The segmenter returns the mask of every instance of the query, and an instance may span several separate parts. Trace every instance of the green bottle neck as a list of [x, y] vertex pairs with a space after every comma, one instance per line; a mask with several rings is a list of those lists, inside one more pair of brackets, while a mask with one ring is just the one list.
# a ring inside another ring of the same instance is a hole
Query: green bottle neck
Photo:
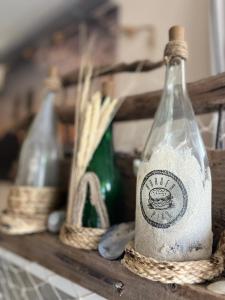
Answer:
[[112, 161], [112, 163], [114, 163], [113, 160], [114, 158], [113, 143], [112, 132], [112, 124], [111, 124], [106, 131], [100, 143], [93, 156], [89, 166], [89, 169], [93, 170], [100, 167], [104, 167], [104, 165], [106, 162], [108, 166], [109, 161]]

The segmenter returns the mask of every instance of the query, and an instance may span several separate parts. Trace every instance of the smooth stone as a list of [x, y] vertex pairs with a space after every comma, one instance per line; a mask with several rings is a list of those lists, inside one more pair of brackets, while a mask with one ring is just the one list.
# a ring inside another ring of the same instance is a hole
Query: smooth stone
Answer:
[[66, 212], [63, 210], [59, 210], [57, 211], [53, 211], [53, 212], [49, 214], [47, 228], [48, 226], [48, 230], [53, 233], [58, 233], [65, 220], [66, 216]]
[[113, 260], [117, 259], [123, 255], [125, 247], [127, 243], [134, 239], [134, 222], [130, 222], [128, 223], [120, 223], [122, 224], [112, 226], [102, 237], [98, 246], [98, 250], [101, 256], [109, 260]]
[[221, 280], [223, 281], [219, 281], [209, 284], [207, 287], [207, 289], [218, 294], [224, 294], [225, 296], [225, 280]]

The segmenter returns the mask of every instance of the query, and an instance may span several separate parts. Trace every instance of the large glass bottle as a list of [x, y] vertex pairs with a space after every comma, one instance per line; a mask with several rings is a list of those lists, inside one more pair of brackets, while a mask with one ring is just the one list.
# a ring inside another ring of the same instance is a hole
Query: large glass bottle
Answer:
[[[115, 161], [113, 145], [112, 129], [112, 125], [110, 125], [103, 137], [101, 142], [96, 151], [89, 165], [88, 170], [96, 173], [100, 181], [101, 188], [101, 192], [107, 208], [110, 220], [110, 224], [116, 224], [120, 219], [120, 209], [119, 209], [121, 201], [121, 186], [120, 175], [117, 166], [115, 165]], [[88, 227], [100, 227], [100, 220], [97, 214], [95, 207], [90, 203], [89, 199], [87, 199], [84, 210], [83, 219], [83, 226]]]
[[57, 187], [59, 182], [59, 172], [61, 153], [57, 138], [57, 120], [54, 108], [55, 92], [48, 91], [47, 92], [40, 110], [32, 124], [27, 136], [23, 144], [19, 160], [18, 172], [16, 180], [16, 185], [22, 186], [43, 187]]
[[153, 125], [144, 150], [142, 161], [139, 168], [137, 182], [135, 249], [141, 253], [159, 260], [179, 261], [205, 259], [211, 255], [212, 247], [211, 212], [211, 175], [206, 152], [187, 91], [185, 79], [185, 60], [179, 47], [184, 47], [183, 34], [183, 28], [175, 26], [170, 29], [170, 48], [175, 44], [176, 48], [170, 49], [172, 54], [167, 63], [165, 84], [160, 104], [156, 113]]

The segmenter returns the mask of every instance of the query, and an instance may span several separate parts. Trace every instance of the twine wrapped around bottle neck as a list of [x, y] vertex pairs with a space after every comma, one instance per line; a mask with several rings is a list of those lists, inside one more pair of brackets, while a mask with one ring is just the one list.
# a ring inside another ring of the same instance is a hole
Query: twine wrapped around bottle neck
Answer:
[[186, 41], [180, 40], [173, 40], [168, 42], [165, 48], [164, 54], [164, 58], [166, 62], [168, 62], [172, 60], [177, 57], [179, 57], [186, 60], [188, 57], [188, 47]]

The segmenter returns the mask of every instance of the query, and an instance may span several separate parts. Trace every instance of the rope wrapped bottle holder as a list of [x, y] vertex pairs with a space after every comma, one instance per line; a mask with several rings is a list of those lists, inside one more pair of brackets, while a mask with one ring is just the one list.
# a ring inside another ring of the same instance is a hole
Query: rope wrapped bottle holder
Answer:
[[[76, 202], [74, 206], [73, 213], [73, 224], [64, 224], [61, 230], [60, 234], [60, 238], [62, 242], [66, 244], [80, 249], [93, 250], [97, 249], [101, 237], [109, 226], [109, 219], [106, 206], [102, 198], [99, 180], [95, 173], [91, 172], [86, 172], [82, 178], [79, 184], [77, 193], [76, 198]], [[82, 227], [82, 222], [83, 212], [88, 191], [89, 187], [90, 198], [90, 202], [95, 208], [100, 220], [101, 228]]]
[[50, 187], [42, 187], [42, 188], [23, 186], [15, 186], [11, 188], [8, 200], [6, 212], [1, 215], [0, 222], [0, 231], [4, 233], [11, 234], [22, 234], [38, 232], [45, 231], [47, 228], [47, 222], [48, 214], [59, 206], [59, 189]]
[[224, 270], [225, 264], [225, 230], [221, 235], [217, 250], [210, 259], [206, 260], [193, 261], [175, 262], [162, 261], [158, 261], [150, 257], [146, 257], [135, 251], [132, 244], [128, 245], [125, 251], [125, 255], [121, 263], [132, 272], [141, 277], [146, 278], [153, 281], [159, 281], [167, 284], [171, 283], [182, 284], [188, 284], [201, 283], [205, 281], [211, 280], [216, 277], [220, 275]]

